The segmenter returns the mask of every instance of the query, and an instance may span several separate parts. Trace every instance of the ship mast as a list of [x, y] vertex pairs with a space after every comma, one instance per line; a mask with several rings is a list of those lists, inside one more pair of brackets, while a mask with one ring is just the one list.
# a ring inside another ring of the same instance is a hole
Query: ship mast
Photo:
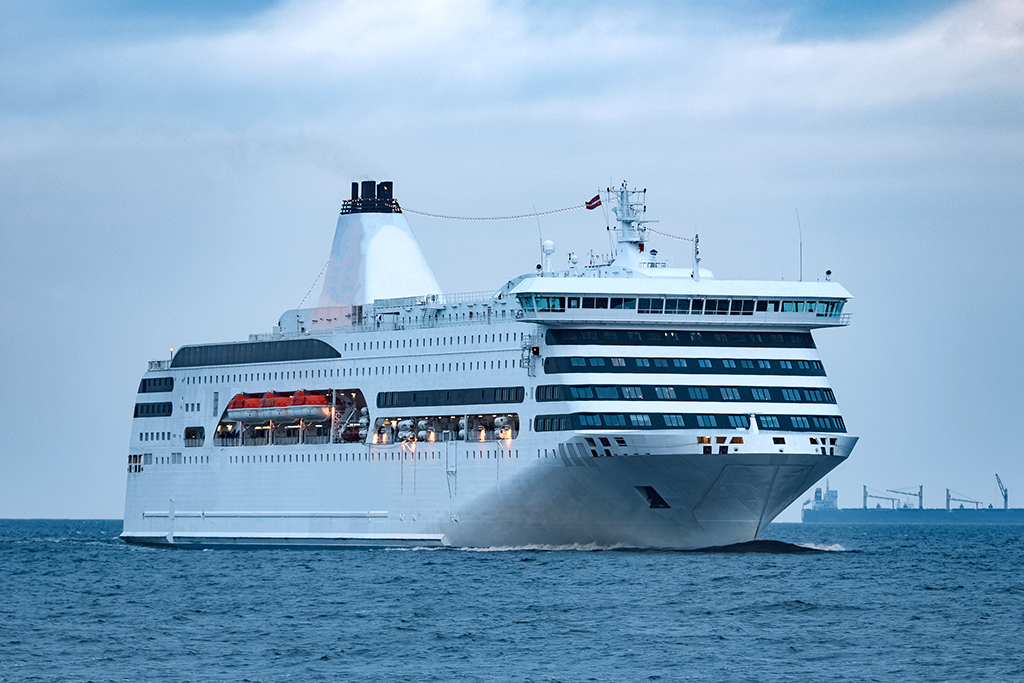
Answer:
[[630, 190], [624, 180], [621, 186], [618, 190], [606, 189], [609, 201], [614, 204], [613, 211], [618, 221], [618, 226], [611, 228], [616, 249], [614, 265], [629, 268], [640, 268], [643, 261], [649, 260], [644, 254], [644, 245], [648, 236], [645, 225], [651, 221], [641, 219], [646, 210], [645, 200], [646, 190]]

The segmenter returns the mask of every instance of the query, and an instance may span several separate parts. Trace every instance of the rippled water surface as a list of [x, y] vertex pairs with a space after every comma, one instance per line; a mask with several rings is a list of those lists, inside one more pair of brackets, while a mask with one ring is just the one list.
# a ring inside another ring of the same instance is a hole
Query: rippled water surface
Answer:
[[119, 541], [120, 521], [0, 521], [0, 680], [185, 681], [369, 680], [390, 681], [1007, 681], [1024, 681], [1024, 527], [884, 527], [772, 525], [760, 542], [726, 552], [374, 550], [175, 550], [128, 546]]

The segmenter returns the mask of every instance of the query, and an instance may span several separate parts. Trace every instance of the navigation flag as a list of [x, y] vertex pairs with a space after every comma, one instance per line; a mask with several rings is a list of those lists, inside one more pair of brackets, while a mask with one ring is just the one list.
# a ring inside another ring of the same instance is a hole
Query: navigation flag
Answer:
[[585, 205], [586, 209], [591, 210], [595, 209], [602, 204], [600, 198], [600, 194], [594, 196], [591, 200], [587, 201]]

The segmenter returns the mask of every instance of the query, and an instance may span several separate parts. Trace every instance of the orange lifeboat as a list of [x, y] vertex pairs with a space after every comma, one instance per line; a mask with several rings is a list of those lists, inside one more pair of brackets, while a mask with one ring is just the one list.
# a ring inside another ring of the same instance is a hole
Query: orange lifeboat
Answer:
[[281, 423], [303, 420], [311, 422], [320, 422], [330, 418], [331, 413], [326, 393], [315, 393], [311, 394], [299, 390], [293, 395], [278, 395], [269, 391], [260, 398], [247, 398], [242, 393], [232, 398], [228, 405], [227, 420], [248, 423], [259, 423], [270, 421]]

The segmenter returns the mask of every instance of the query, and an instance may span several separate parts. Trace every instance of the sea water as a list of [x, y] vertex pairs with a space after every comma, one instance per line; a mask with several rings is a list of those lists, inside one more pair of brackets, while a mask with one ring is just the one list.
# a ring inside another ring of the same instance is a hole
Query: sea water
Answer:
[[772, 525], [761, 536], [769, 540], [718, 553], [575, 549], [411, 550], [190, 550], [129, 546], [118, 540], [120, 521], [0, 521], [0, 680], [5, 681], [847, 681], [1024, 681], [1024, 528], [1012, 526], [836, 526]]

